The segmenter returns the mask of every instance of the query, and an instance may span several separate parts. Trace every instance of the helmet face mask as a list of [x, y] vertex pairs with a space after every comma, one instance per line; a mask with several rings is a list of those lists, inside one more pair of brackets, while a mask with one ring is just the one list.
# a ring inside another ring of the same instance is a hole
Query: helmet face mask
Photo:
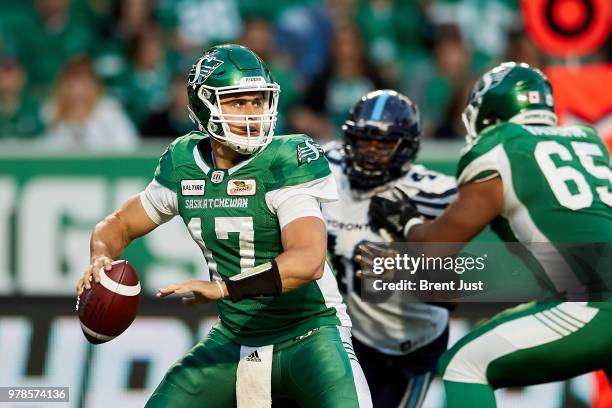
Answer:
[[351, 164], [356, 171], [370, 178], [383, 177], [386, 168], [392, 161], [401, 143], [400, 139], [394, 140], [383, 140], [375, 138], [369, 138], [352, 134], [347, 136], [347, 142], [345, 146], [346, 155], [351, 157]]
[[475, 83], [469, 97], [468, 103], [462, 115], [462, 119], [467, 131], [466, 141], [470, 146], [477, 138], [479, 133], [487, 127], [503, 122], [512, 122], [522, 124], [544, 125], [555, 126], [557, 119], [554, 113], [554, 106], [551, 86], [545, 75], [539, 70], [523, 63], [505, 62], [487, 72]]
[[[192, 68], [188, 79], [189, 116], [201, 131], [208, 133], [215, 140], [241, 154], [253, 154], [263, 149], [271, 142], [277, 118], [277, 109], [280, 87], [273, 80], [265, 64], [253, 53], [245, 47], [230, 44], [212, 48], [205, 53]], [[227, 97], [258, 93], [262, 95], [263, 104], [261, 113], [247, 114], [224, 113], [222, 109], [222, 100]], [[244, 129], [244, 132], [236, 133], [232, 128]]]
[[400, 177], [407, 172], [419, 149], [421, 132], [421, 117], [417, 107], [406, 97], [394, 91], [387, 90], [372, 92], [363, 97], [353, 108], [349, 117], [343, 127], [344, 134], [345, 170], [352, 188], [364, 190], [377, 187]]

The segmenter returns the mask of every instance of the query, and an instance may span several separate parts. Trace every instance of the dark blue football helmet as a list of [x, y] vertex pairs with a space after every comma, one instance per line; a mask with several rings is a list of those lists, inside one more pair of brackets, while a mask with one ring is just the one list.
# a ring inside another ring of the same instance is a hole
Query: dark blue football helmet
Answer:
[[353, 107], [348, 118], [343, 126], [345, 159], [345, 170], [352, 188], [365, 190], [376, 187], [398, 178], [407, 172], [419, 149], [422, 130], [422, 123], [421, 114], [417, 106], [407, 96], [392, 90], [378, 90], [369, 93], [363, 97]]

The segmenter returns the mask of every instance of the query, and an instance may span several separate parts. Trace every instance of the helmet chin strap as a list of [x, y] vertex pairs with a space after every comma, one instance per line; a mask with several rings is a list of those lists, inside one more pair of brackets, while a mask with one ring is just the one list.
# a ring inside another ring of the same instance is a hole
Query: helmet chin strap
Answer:
[[188, 114], [189, 119], [196, 125], [201, 132], [206, 132], [206, 131], [200, 121], [197, 117], [193, 111], [190, 106], [187, 106]]
[[470, 145], [477, 139], [478, 135], [476, 131], [476, 126], [475, 121], [477, 116], [477, 112], [472, 106], [468, 105], [466, 109], [462, 114], [462, 121], [467, 132], [465, 137], [467, 145]]

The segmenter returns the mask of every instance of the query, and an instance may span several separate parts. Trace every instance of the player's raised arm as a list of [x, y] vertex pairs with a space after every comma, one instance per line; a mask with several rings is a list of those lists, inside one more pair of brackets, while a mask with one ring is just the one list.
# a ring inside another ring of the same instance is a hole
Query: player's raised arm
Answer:
[[482, 231], [487, 225], [501, 214], [503, 207], [503, 183], [501, 177], [497, 176], [483, 181], [471, 181], [461, 186], [455, 199], [438, 218], [430, 222], [424, 222], [414, 204], [410, 200], [402, 199], [399, 194], [383, 196], [379, 195], [372, 199], [369, 210], [370, 223], [372, 227], [390, 235], [396, 239], [412, 242], [433, 243], [457, 243], [457, 246], [425, 246], [420, 249], [430, 256], [444, 256], [459, 249]]
[[407, 241], [428, 242], [468, 242], [484, 229], [491, 221], [500, 215], [503, 205], [503, 184], [500, 176], [481, 182], [471, 182], [460, 187], [457, 197], [440, 217], [428, 223], [417, 225], [410, 229], [406, 237]]
[[76, 289], [79, 296], [84, 289], [90, 289], [90, 278], [99, 283], [99, 270], [103, 267], [110, 270], [111, 262], [119, 256], [132, 240], [146, 234], [156, 228], [158, 224], [152, 220], [143, 206], [140, 196], [136, 195], [129, 199], [117, 210], [98, 223], [93, 230], [90, 242], [90, 266], [77, 283]]

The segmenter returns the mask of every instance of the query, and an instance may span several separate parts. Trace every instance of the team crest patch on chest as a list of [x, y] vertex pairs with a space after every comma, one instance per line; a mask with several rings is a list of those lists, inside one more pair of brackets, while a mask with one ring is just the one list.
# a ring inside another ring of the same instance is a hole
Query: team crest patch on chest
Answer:
[[183, 196], [203, 196], [205, 193], [205, 180], [181, 180], [181, 191]]
[[317, 143], [311, 140], [307, 140], [297, 145], [297, 156], [298, 166], [301, 166], [303, 164], [307, 164], [317, 160], [323, 155], [323, 150], [321, 146]]
[[224, 177], [224, 172], [222, 171], [217, 171], [219, 170], [215, 171], [214, 171], [211, 176], [211, 181], [216, 184], [220, 183], [222, 182]]
[[256, 194], [256, 179], [234, 179], [228, 181], [227, 188], [227, 195], [234, 196], [252, 196]]

